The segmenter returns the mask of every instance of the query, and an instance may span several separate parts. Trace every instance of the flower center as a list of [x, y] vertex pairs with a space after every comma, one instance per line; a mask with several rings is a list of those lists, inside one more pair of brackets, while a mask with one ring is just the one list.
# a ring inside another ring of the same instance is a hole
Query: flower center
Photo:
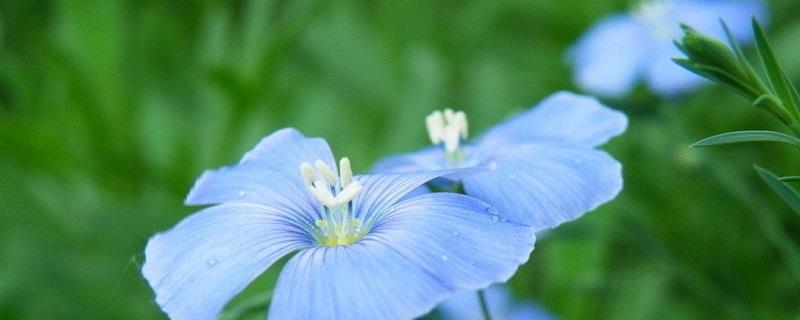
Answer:
[[648, 26], [653, 35], [658, 39], [669, 40], [673, 38], [674, 22], [670, 15], [671, 9], [671, 0], [644, 0], [636, 6], [636, 7], [633, 11], [633, 15]]
[[357, 181], [352, 181], [352, 172], [349, 159], [344, 157], [340, 160], [339, 167], [340, 173], [338, 178], [329, 166], [320, 160], [316, 160], [313, 165], [309, 163], [301, 163], [300, 172], [306, 186], [311, 193], [324, 207], [323, 218], [315, 221], [312, 231], [318, 243], [325, 246], [333, 246], [350, 245], [362, 238], [366, 232], [361, 220], [352, 215], [352, 201], [362, 190], [362, 185]]
[[449, 108], [442, 111], [435, 111], [426, 117], [426, 125], [430, 140], [435, 145], [443, 144], [445, 149], [446, 158], [449, 163], [454, 164], [462, 162], [464, 158], [464, 150], [460, 146], [461, 140], [465, 140], [468, 136], [468, 124], [466, 116], [464, 112], [460, 111], [455, 112]]

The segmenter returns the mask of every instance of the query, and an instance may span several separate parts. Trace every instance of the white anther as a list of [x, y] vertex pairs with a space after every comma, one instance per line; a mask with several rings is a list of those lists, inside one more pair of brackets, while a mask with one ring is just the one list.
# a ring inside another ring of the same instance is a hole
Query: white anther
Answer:
[[440, 111], [435, 111], [426, 117], [426, 125], [429, 135], [430, 140], [433, 144], [437, 144], [441, 142], [441, 138], [445, 124], [444, 119]]
[[341, 188], [345, 188], [352, 183], [352, 171], [349, 159], [346, 156], [340, 159], [339, 165], [340, 177], [339, 181]]
[[336, 176], [331, 169], [326, 163], [321, 160], [316, 160], [314, 164], [317, 169], [327, 181], [330, 185], [335, 185], [337, 178]]
[[357, 181], [353, 181], [338, 194], [333, 201], [334, 205], [341, 205], [346, 203], [352, 200], [361, 192], [363, 188], [361, 184]]
[[437, 144], [443, 143], [447, 152], [453, 152], [457, 150], [459, 146], [460, 140], [468, 138], [468, 123], [465, 113], [461, 111], [454, 111], [451, 109], [446, 109], [443, 111], [435, 111], [426, 117], [426, 125], [431, 142], [436, 145]]
[[325, 181], [321, 180], [316, 180], [309, 189], [317, 199], [322, 204], [327, 207], [332, 207], [336, 205], [334, 196], [331, 192], [330, 187]]
[[459, 132], [461, 137], [461, 139], [466, 139], [468, 136], [468, 124], [466, 116], [464, 112], [460, 111], [456, 113], [455, 118], [455, 122], [458, 128], [459, 128]]
[[315, 179], [315, 173], [313, 168], [309, 163], [305, 162], [301, 164], [300, 169], [301, 175], [306, 186], [311, 186], [313, 183]]

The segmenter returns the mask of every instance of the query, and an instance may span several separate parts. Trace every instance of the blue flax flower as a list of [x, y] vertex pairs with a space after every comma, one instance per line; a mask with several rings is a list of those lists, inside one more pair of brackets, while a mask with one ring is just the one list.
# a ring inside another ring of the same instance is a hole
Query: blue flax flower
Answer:
[[724, 32], [719, 22], [720, 17], [726, 22], [735, 38], [742, 41], [751, 39], [750, 17], [764, 17], [766, 9], [760, 1], [750, 0], [644, 0], [631, 12], [615, 14], [601, 20], [586, 33], [568, 53], [574, 65], [574, 78], [578, 85], [591, 92], [612, 97], [624, 95], [642, 78], [654, 92], [663, 96], [674, 96], [707, 82], [672, 62], [671, 58], [683, 56], [672, 41], [681, 36], [680, 23], [686, 24], [704, 33], [720, 38], [724, 38]]
[[533, 228], [496, 218], [499, 212], [484, 202], [464, 195], [443, 193], [404, 197], [408, 192], [448, 171], [407, 174], [385, 174], [353, 176], [348, 158], [342, 158], [338, 167], [326, 142], [319, 138], [306, 138], [295, 129], [283, 129], [265, 138], [235, 166], [204, 172], [186, 198], [188, 205], [213, 205], [189, 216], [168, 231], [153, 236], [147, 244], [142, 272], [156, 294], [156, 302], [173, 319], [214, 319], [231, 299], [281, 257], [296, 252], [280, 272], [268, 314], [273, 319], [399, 319], [416, 317], [427, 312], [450, 294], [458, 290], [483, 288], [492, 283], [507, 280], [528, 257], [533, 247]]
[[534, 226], [537, 230], [554, 227], [564, 222], [572, 220], [614, 198], [622, 188], [621, 165], [606, 153], [595, 148], [625, 130], [627, 123], [625, 115], [601, 105], [596, 99], [567, 92], [559, 92], [547, 98], [536, 107], [496, 126], [473, 142], [467, 144], [467, 121], [464, 113], [447, 110], [431, 114], [426, 120], [430, 139], [436, 146], [410, 153], [393, 156], [379, 162], [373, 170], [377, 172], [410, 172], [441, 169], [482, 167], [487, 170], [462, 176], [460, 180], [465, 193], [490, 203], [514, 221]]
[[[493, 285], [485, 290], [485, 293], [489, 311], [493, 320], [555, 320], [555, 317], [535, 304], [524, 302], [516, 302], [511, 299], [508, 289], [502, 285]], [[460, 320], [483, 320], [478, 297], [474, 291], [463, 291], [453, 295], [437, 307], [439, 311], [445, 319]]]

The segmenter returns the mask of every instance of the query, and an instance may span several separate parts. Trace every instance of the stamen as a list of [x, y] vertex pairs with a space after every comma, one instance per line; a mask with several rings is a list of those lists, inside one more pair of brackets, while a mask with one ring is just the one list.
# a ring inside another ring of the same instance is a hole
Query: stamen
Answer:
[[461, 111], [454, 111], [451, 109], [446, 109], [443, 111], [435, 111], [426, 117], [426, 125], [431, 142], [436, 145], [443, 143], [447, 153], [452, 154], [458, 151], [460, 142], [468, 137], [468, 123], [465, 113]]
[[346, 188], [352, 181], [352, 171], [349, 159], [346, 156], [340, 159], [339, 167], [340, 173], [340, 183], [342, 188]]
[[361, 239], [365, 232], [362, 226], [362, 221], [350, 212], [351, 202], [363, 189], [362, 183], [353, 180], [352, 171], [349, 159], [345, 157], [340, 160], [340, 176], [336, 177], [333, 170], [324, 161], [316, 160], [313, 167], [310, 163], [301, 163], [300, 172], [305, 185], [309, 191], [324, 208], [322, 218], [315, 221], [311, 231], [320, 245], [330, 246], [349, 245]]
[[324, 162], [321, 160], [316, 160], [315, 163], [314, 163], [317, 169], [327, 181], [330, 185], [335, 185], [337, 179], [335, 175], [328, 165]]

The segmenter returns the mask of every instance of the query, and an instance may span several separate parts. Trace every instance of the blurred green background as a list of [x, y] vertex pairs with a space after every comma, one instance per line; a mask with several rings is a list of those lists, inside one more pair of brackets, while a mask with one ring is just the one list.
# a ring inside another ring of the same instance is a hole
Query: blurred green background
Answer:
[[[182, 199], [201, 170], [233, 163], [262, 137], [281, 127], [294, 126], [309, 135], [327, 137], [337, 156], [349, 155], [357, 171], [366, 171], [379, 157], [428, 145], [422, 119], [432, 110], [450, 106], [467, 111], [475, 134], [560, 89], [575, 89], [563, 57], [566, 48], [599, 17], [629, 7], [628, 1], [422, 1], [360, 2], [286, 1], [80, 1], [0, 0], [0, 277], [0, 319], [164, 319], [139, 271], [147, 237], [170, 227], [195, 209], [182, 206]], [[580, 220], [562, 226], [538, 242], [533, 257], [510, 282], [517, 299], [534, 301], [563, 319], [799, 319], [800, 308], [800, 219], [754, 175], [752, 164], [756, 163], [783, 175], [800, 173], [798, 152], [779, 145], [745, 145], [690, 151], [689, 144], [709, 135], [735, 129], [780, 128], [779, 124], [719, 86], [710, 86], [672, 102], [659, 100], [640, 88], [628, 98], [606, 103], [629, 114], [629, 131], [605, 147], [624, 164], [625, 188], [617, 199]], [[800, 1], [771, 1], [770, 38], [793, 80], [800, 80]], [[274, 280], [274, 268], [232, 304], [247, 317], [263, 320], [263, 298]]]

